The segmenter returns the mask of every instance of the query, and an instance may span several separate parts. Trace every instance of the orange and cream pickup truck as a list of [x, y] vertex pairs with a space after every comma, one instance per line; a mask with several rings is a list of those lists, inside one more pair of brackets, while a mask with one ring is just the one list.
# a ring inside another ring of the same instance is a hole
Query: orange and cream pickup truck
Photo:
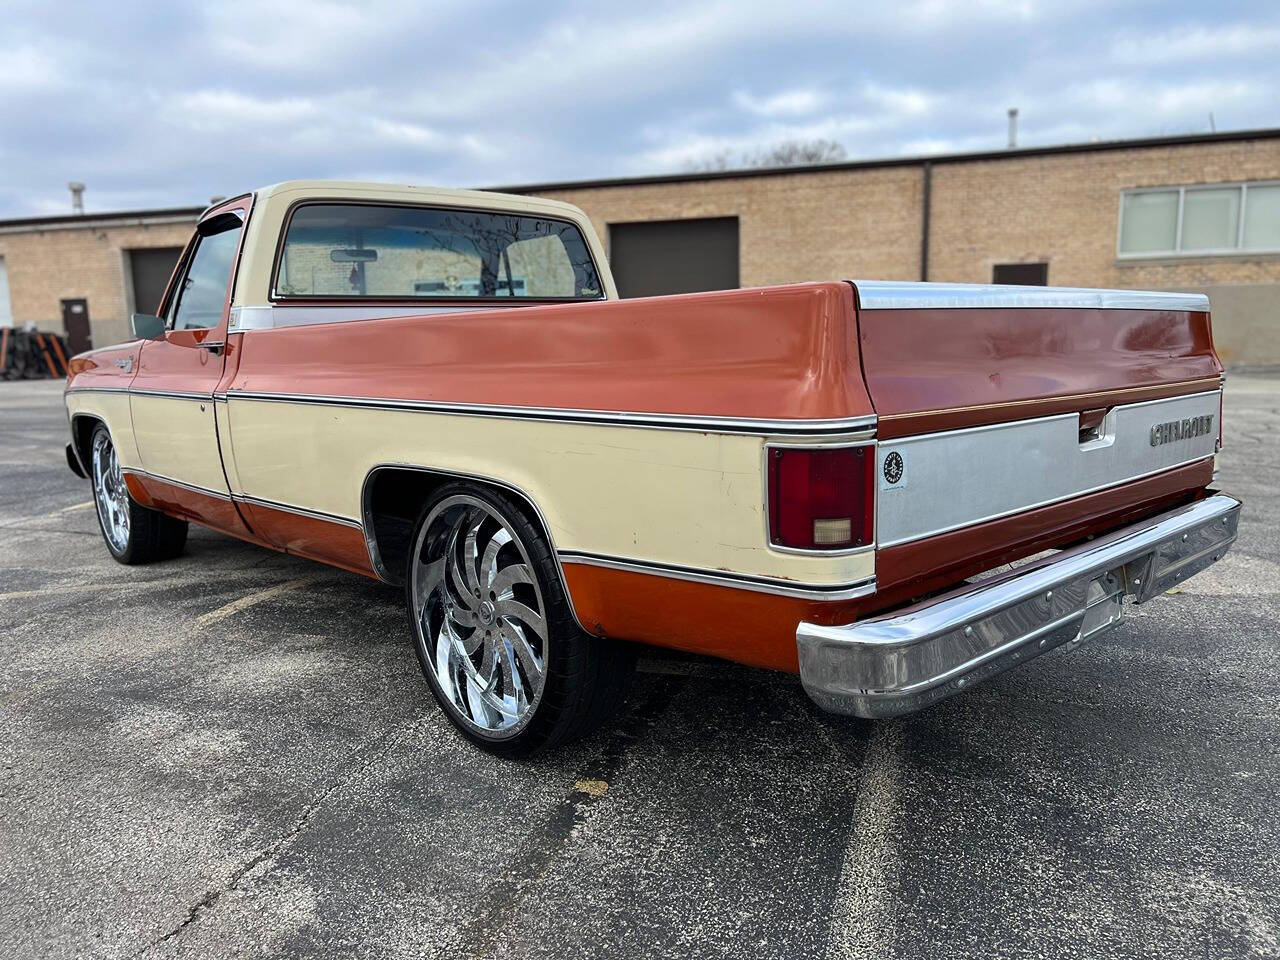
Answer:
[[90, 480], [107, 549], [123, 564], [168, 559], [182, 551], [189, 522], [403, 587], [421, 669], [447, 716], [470, 740], [497, 753], [520, 754], [568, 740], [597, 724], [622, 695], [635, 643], [661, 645], [799, 674], [808, 693], [825, 709], [875, 719], [918, 709], [1055, 648], [1071, 649], [1121, 620], [1126, 597], [1141, 604], [1221, 558], [1235, 540], [1240, 502], [1213, 489], [1223, 382], [1204, 296], [1130, 291], [839, 281], [619, 301], [600, 242], [580, 209], [532, 197], [355, 183], [287, 182], [218, 204], [203, 213], [155, 315], [134, 315], [135, 341], [75, 357], [67, 386], [70, 468]]

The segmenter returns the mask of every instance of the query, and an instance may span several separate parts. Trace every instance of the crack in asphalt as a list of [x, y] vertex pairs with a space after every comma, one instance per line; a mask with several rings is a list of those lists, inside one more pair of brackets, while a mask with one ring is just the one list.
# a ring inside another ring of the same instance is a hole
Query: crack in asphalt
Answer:
[[525, 900], [528, 889], [549, 872], [589, 814], [608, 794], [589, 788], [590, 781], [605, 781], [612, 790], [614, 776], [621, 767], [629, 744], [639, 737], [637, 728], [661, 716], [684, 685], [678, 679], [664, 677], [657, 680], [652, 690], [630, 707], [609, 734], [595, 763], [578, 777], [574, 787], [555, 807], [541, 829], [530, 836], [523, 858], [488, 888], [483, 897], [480, 909], [455, 937], [455, 945], [440, 952], [436, 956], [455, 958], [481, 958], [489, 956], [497, 946], [502, 933]]
[[[181, 922], [131, 955], [131, 960], [141, 957], [179, 936], [189, 927], [215, 906], [222, 896], [237, 889], [242, 880], [262, 865], [276, 859], [291, 846], [307, 827], [317, 810], [337, 791], [353, 782], [365, 773], [393, 747], [401, 742], [426, 720], [424, 715], [402, 725], [398, 733], [393, 729], [369, 741], [348, 756], [352, 758], [367, 754], [363, 762], [353, 763], [347, 773], [332, 782], [317, 796], [305, 805], [291, 827], [231, 873], [222, 885], [206, 892], [204, 896], [190, 906]], [[274, 867], [269, 867], [260, 874], [266, 876]]]

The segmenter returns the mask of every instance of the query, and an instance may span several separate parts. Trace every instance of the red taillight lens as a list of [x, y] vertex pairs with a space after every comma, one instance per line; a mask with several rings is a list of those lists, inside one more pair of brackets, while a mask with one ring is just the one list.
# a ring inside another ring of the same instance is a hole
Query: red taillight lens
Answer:
[[873, 445], [848, 448], [819, 449], [771, 448], [769, 452], [768, 500], [770, 541], [775, 545], [799, 549], [836, 550], [868, 545], [874, 538], [874, 511], [872, 478], [874, 467]]

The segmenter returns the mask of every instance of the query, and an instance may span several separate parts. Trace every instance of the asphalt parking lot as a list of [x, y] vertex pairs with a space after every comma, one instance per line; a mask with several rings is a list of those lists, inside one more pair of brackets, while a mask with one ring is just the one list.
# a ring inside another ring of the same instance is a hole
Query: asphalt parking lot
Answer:
[[713, 663], [648, 660], [616, 722], [590, 742], [528, 763], [497, 761], [465, 745], [436, 711], [411, 649], [398, 593], [367, 580], [193, 529], [186, 555], [170, 564], [126, 569], [109, 559], [88, 503], [89, 487], [65, 469], [61, 382], [0, 384], [0, 957], [258, 956], [1280, 957], [1280, 379], [1236, 376], [1229, 382], [1221, 486], [1247, 501], [1239, 543], [1226, 560], [1078, 652], [1050, 655], [918, 716], [881, 724], [822, 716], [792, 678]]

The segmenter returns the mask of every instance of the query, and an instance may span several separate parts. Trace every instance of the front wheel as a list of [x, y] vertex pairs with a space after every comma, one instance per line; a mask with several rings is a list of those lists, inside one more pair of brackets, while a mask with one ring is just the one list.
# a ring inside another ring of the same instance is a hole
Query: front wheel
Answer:
[[406, 573], [406, 598], [420, 664], [436, 698], [451, 721], [470, 741], [497, 755], [522, 756], [575, 739], [597, 727], [620, 702], [631, 670], [631, 654], [620, 642], [589, 637], [577, 626], [549, 545], [518, 504], [503, 494], [456, 482], [440, 489], [423, 511], [416, 527]]
[[188, 523], [137, 504], [127, 490], [116, 451], [109, 432], [105, 425], [98, 425], [91, 439], [91, 479], [97, 516], [103, 537], [113, 558], [122, 564], [133, 565], [176, 557], [182, 552], [188, 534]]

